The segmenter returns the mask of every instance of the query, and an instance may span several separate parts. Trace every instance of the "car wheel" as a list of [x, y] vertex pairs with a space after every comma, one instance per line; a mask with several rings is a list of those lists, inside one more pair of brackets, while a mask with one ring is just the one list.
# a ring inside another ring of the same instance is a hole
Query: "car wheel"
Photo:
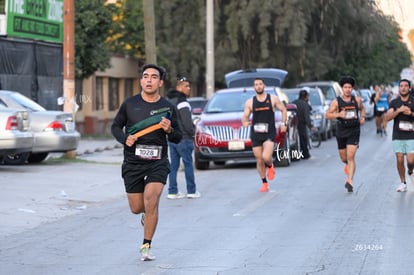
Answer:
[[4, 164], [9, 165], [19, 165], [24, 164], [27, 160], [30, 154], [30, 152], [28, 152], [24, 153], [16, 154], [12, 155], [8, 155], [4, 157]]
[[28, 162], [31, 163], [39, 163], [44, 160], [45, 160], [48, 155], [48, 153], [31, 153], [28, 159]]
[[291, 161], [291, 156], [289, 139], [287, 135], [286, 136], [285, 141], [283, 145], [279, 150], [275, 150], [273, 155], [274, 163], [275, 166], [281, 166], [285, 167], [290, 165]]
[[197, 152], [195, 155], [195, 165], [196, 169], [201, 170], [207, 170], [209, 167], [209, 161], [200, 161], [198, 155], [197, 157]]

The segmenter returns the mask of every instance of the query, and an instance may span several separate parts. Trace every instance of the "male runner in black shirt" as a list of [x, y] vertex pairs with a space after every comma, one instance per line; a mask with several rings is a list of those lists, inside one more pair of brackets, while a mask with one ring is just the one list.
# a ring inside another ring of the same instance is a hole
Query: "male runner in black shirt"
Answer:
[[345, 163], [344, 172], [347, 177], [345, 187], [348, 192], [353, 192], [353, 177], [356, 169], [355, 156], [359, 144], [360, 134], [360, 125], [365, 124], [365, 110], [360, 97], [352, 95], [353, 88], [355, 85], [355, 81], [352, 77], [346, 76], [348, 77], [342, 77], [339, 82], [342, 89], [342, 94], [333, 100], [326, 114], [327, 119], [338, 119], [336, 135], [338, 150], [341, 161]]
[[265, 85], [263, 80], [257, 77], [254, 81], [254, 88], [256, 92], [255, 96], [247, 100], [245, 104], [242, 120], [243, 127], [249, 127], [249, 120], [250, 114], [253, 114], [252, 118], [251, 133], [252, 148], [257, 164], [257, 169], [262, 181], [260, 192], [269, 192], [269, 186], [266, 177], [266, 168], [268, 168], [267, 174], [268, 180], [273, 180], [275, 176], [273, 161], [274, 142], [276, 134], [275, 117], [275, 108], [279, 109], [282, 113], [281, 133], [285, 133], [287, 129], [287, 111], [284, 105], [276, 95], [272, 95], [265, 92]]
[[393, 148], [396, 155], [397, 164], [397, 168], [401, 182], [397, 189], [397, 192], [406, 192], [407, 190], [404, 161], [404, 155], [407, 162], [407, 168], [409, 177], [412, 184], [414, 184], [414, 176], [413, 172], [414, 166], [414, 97], [410, 93], [410, 81], [406, 79], [401, 79], [399, 82], [399, 96], [391, 101], [389, 110], [385, 114], [384, 119], [388, 121], [390, 120], [394, 120], [392, 138]]
[[178, 126], [176, 108], [169, 102], [160, 96], [159, 89], [163, 85], [164, 69], [154, 64], [145, 64], [142, 69], [142, 76], [140, 83], [142, 89], [141, 93], [126, 99], [121, 106], [113, 122], [111, 130], [113, 135], [120, 143], [124, 144], [124, 160], [122, 166], [122, 174], [131, 212], [135, 214], [144, 213], [141, 222], [144, 226], [144, 239], [140, 250], [142, 262], [156, 259], [150, 252], [152, 238], [155, 232], [158, 220], [158, 209], [160, 197], [170, 169], [167, 140], [177, 143], [181, 140], [181, 132]]

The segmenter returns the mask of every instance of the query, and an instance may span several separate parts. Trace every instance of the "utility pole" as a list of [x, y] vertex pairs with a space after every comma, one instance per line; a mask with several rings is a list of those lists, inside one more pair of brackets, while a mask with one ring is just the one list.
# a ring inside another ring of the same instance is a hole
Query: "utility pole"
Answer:
[[154, 5], [153, 0], [143, 0], [144, 25], [145, 47], [146, 63], [149, 63], [156, 64], [157, 60], [156, 48], [155, 29], [155, 24]]
[[214, 5], [213, 0], [206, 0], [207, 11], [206, 18], [206, 34], [207, 32], [206, 42], [206, 96], [208, 99], [212, 97], [214, 93], [215, 89], [215, 80], [214, 67], [215, 69], [214, 57], [215, 53], [214, 52]]
[[[74, 0], [64, 0], [63, 6], [64, 10], [63, 15], [64, 16], [63, 21], [63, 79], [64, 101], [64, 111], [73, 113], [73, 119], [75, 120], [74, 114], [76, 110], [75, 93], [75, 76], [74, 78], [75, 70], [75, 59], [74, 55], [75, 51], [74, 42], [74, 37], [75, 33], [74, 29], [75, 7]], [[76, 154], [75, 151], [70, 151], [66, 153], [66, 157], [71, 158], [75, 158]]]

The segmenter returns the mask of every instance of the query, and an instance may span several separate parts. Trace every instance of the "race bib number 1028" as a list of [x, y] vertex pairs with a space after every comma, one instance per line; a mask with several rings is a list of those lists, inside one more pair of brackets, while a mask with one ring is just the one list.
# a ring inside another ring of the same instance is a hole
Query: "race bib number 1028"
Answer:
[[142, 159], [146, 159], [153, 160], [161, 159], [162, 147], [162, 146], [141, 145], [140, 145], [138, 145], [136, 146], [135, 155]]

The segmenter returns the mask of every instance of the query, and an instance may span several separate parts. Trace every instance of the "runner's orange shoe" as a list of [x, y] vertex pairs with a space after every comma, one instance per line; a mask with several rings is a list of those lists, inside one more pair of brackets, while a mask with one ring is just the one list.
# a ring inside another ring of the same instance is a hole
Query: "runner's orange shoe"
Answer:
[[260, 189], [260, 192], [268, 192], [269, 191], [269, 187], [267, 182], [263, 183]]
[[274, 164], [273, 166], [273, 163], [271, 167], [268, 167], [268, 170], [267, 175], [269, 180], [273, 180], [275, 176]]
[[346, 175], [348, 175], [348, 164], [345, 164], [344, 169], [345, 170], [343, 170]]

